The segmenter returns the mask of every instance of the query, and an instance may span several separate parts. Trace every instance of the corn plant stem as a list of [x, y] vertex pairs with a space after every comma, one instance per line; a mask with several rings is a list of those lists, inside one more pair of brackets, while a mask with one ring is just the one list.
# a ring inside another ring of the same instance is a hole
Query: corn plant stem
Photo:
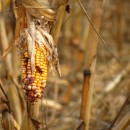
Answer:
[[[5, 27], [4, 19], [1, 15], [0, 18], [0, 32], [3, 32], [1, 33], [0, 34], [0, 39], [2, 40], [0, 40], [2, 45], [2, 49], [5, 50], [8, 46], [8, 40]], [[11, 72], [12, 74], [13, 70], [11, 62], [11, 54], [7, 56], [5, 60], [5, 61], [6, 68], [10, 74]]]
[[91, 76], [90, 71], [86, 71], [88, 70], [84, 71], [84, 75], [83, 86], [82, 97], [82, 103], [80, 117], [82, 119], [84, 119], [84, 115], [86, 110], [84, 109], [86, 109], [86, 105], [88, 105], [84, 102], [83, 101], [87, 100], [86, 99], [87, 94], [88, 95], [89, 90], [89, 86], [90, 74]]
[[[79, 69], [83, 66], [82, 65], [84, 58], [86, 43], [88, 38], [90, 26], [89, 21], [86, 21], [85, 26], [83, 31], [84, 31], [83, 35], [81, 37], [80, 42], [81, 44], [79, 46], [79, 54], [78, 56], [79, 58], [78, 57], [79, 61], [77, 65], [77, 70], [81, 70]], [[90, 12], [92, 11], [88, 11], [88, 14], [92, 13]], [[91, 5], [91, 4], [90, 0], [88, 4]]]
[[63, 4], [59, 5], [57, 12], [56, 21], [55, 26], [53, 26], [51, 33], [53, 37], [55, 44], [57, 44], [58, 39], [61, 27], [64, 15], [66, 6], [68, 0], [63, 0], [63, 2], [62, 0]]
[[[90, 27], [89, 32], [89, 33], [86, 46], [85, 63], [84, 81], [83, 82], [82, 99], [81, 107], [80, 118], [84, 121], [85, 125], [85, 128], [82, 130], [88, 130], [89, 128], [90, 116], [91, 110], [92, 98], [94, 83], [94, 75], [96, 63], [96, 54], [98, 42], [98, 36], [95, 32], [92, 27]], [[97, 29], [97, 32], [99, 32], [101, 22], [102, 10], [103, 2], [104, 1], [100, 2], [97, 0], [93, 0], [92, 3], [91, 21], [96, 29]]]
[[0, 57], [0, 62], [4, 61], [5, 58], [12, 49], [14, 45], [14, 40], [12, 39], [10, 43], [8, 48], [5, 49], [3, 53]]
[[8, 97], [4, 89], [3, 85], [1, 81], [1, 78], [0, 81], [0, 86], [1, 90], [5, 97], [8, 102]]
[[22, 115], [21, 111], [21, 107], [19, 106], [21, 106], [19, 96], [17, 89], [14, 85], [15, 84], [12, 84], [8, 86], [8, 97], [10, 104], [11, 110], [13, 113], [16, 120], [19, 125], [21, 124]]
[[109, 130], [111, 130], [114, 125], [119, 117], [121, 113], [124, 109], [126, 105], [129, 101], [130, 97], [130, 94], [129, 94], [124, 103], [120, 109], [117, 115], [116, 116], [108, 129]]
[[[27, 99], [27, 104], [25, 112], [22, 123], [21, 128], [21, 130], [30, 130], [28, 129], [32, 130], [36, 130], [40, 128], [41, 128], [41, 118], [39, 118], [39, 111], [40, 113], [39, 109], [41, 104], [41, 99], [40, 99], [36, 102], [31, 102], [28, 100]], [[29, 25], [32, 19], [32, 14], [28, 13], [28, 10], [26, 10], [29, 17], [25, 16], [23, 17], [27, 17], [27, 21]], [[33, 6], [36, 6], [33, 4], [40, 5], [40, 3], [35, 1], [36, 0], [33, 0], [32, 3], [32, 9], [33, 11]], [[46, 30], [50, 31], [50, 26], [46, 26]], [[45, 5], [49, 3], [47, 2], [49, 1], [45, 0], [43, 2]], [[35, 12], [36, 11], [37, 13], [42, 10], [36, 8]], [[25, 2], [24, 0], [21, 2]], [[41, 6], [45, 6], [43, 5], [41, 4]], [[31, 7], [30, 10], [31, 12]], [[35, 15], [37, 15], [36, 13]]]
[[[8, 87], [12, 89], [9, 90], [10, 94], [10, 95], [7, 96], [4, 90], [3, 85], [1, 79], [0, 80], [0, 87], [2, 91], [6, 98], [7, 102], [6, 103], [8, 107], [8, 110], [11, 114], [12, 110], [11, 111], [12, 108], [11, 107], [13, 106], [13, 112], [15, 116], [15, 118], [18, 124], [19, 123], [20, 124], [21, 120], [20, 122], [21, 118], [21, 115], [19, 105], [20, 107], [19, 100], [19, 99], [16, 93], [17, 93], [17, 90], [11, 87]], [[11, 94], [12, 91], [14, 94]], [[14, 102], [15, 99], [16, 102]], [[9, 96], [12, 95], [14, 96]]]
[[8, 97], [5, 92], [3, 88], [3, 85], [0, 78], [0, 87], [2, 91], [5, 96], [7, 101], [6, 100], [7, 107], [8, 105], [8, 110], [5, 110], [5, 108], [2, 112], [2, 125], [5, 130], [11, 130], [15, 128], [17, 130], [21, 129], [20, 128], [19, 125], [14, 118], [10, 113], [11, 113], [10, 107], [10, 103]]
[[[11, 88], [10, 91], [12, 94], [12, 96], [10, 96], [11, 101], [13, 105], [13, 106], [17, 106], [13, 109], [16, 111], [15, 114], [16, 118], [18, 123], [21, 124], [22, 118], [22, 114], [20, 98], [19, 99], [20, 93], [18, 89], [20, 87], [17, 83], [16, 78], [17, 78], [15, 74], [15, 77], [12, 77], [12, 75], [10, 75], [10, 79], [12, 82], [16, 87], [13, 87], [13, 91]], [[14, 10], [16, 21], [16, 23], [14, 35], [14, 41], [13, 45], [16, 45], [16, 41], [18, 38], [20, 34], [20, 31], [25, 27], [25, 23], [26, 21], [24, 17], [25, 15], [25, 11], [23, 7], [19, 7], [19, 8], [16, 9], [18, 10]], [[15, 92], [16, 94], [13, 93]], [[15, 105], [16, 104], [18, 105]]]
[[128, 112], [121, 120], [112, 130], [127, 130], [125, 129], [129, 126], [130, 122], [130, 112]]
[[[20, 91], [21, 89], [21, 87], [14, 78], [13, 76], [9, 75], [9, 77], [10, 79], [17, 89], [18, 95], [20, 99], [19, 98], [21, 105], [21, 106], [24, 110], [25, 106], [25, 101], [24, 96], [22, 91]], [[19, 106], [20, 106], [20, 105], [19, 104]]]
[[[64, 34], [65, 36], [67, 35], [68, 36], [68, 34], [66, 34], [66, 31], [69, 31], [69, 33], [72, 33], [71, 30], [69, 26], [73, 23], [71, 21], [72, 16], [74, 15], [74, 12], [71, 13], [71, 14], [69, 14], [69, 16], [67, 16], [67, 12], [65, 16], [65, 20], [63, 21], [62, 28], [64, 30], [65, 29], [64, 33], [65, 33], [65, 34]], [[68, 28], [66, 29], [66, 27]], [[69, 29], [70, 29], [70, 30]], [[66, 34], [66, 35], [65, 34]]]
[[[75, 80], [77, 71], [79, 70], [79, 66], [81, 59], [79, 59], [80, 58], [82, 57], [79, 57], [79, 48], [82, 37], [81, 34], [82, 30], [80, 26], [82, 22], [83, 18], [83, 15], [81, 10], [79, 6], [78, 7], [78, 3], [75, 3], [74, 7], [74, 11], [76, 9], [72, 23], [76, 23], [72, 25], [73, 29], [73, 47], [72, 45], [74, 54], [73, 59], [74, 59], [73, 63], [72, 67], [73, 65], [73, 73], [72, 71], [73, 80]], [[78, 56], [78, 58], [79, 60], [77, 65], [77, 58]]]
[[13, 58], [12, 57], [13, 67], [13, 78], [16, 79], [17, 79], [20, 74], [19, 68], [20, 64], [19, 60], [17, 60], [18, 56], [18, 54], [17, 56], [18, 51], [16, 47], [13, 48], [12, 56]]
[[1, 56], [0, 57], [0, 62], [2, 62], [13, 48], [16, 44], [16, 41], [19, 36], [20, 32], [20, 30], [21, 30], [25, 27], [26, 19], [23, 18], [25, 12], [24, 11], [22, 6], [18, 7], [16, 7], [14, 11], [16, 19], [16, 24], [14, 37], [13, 38], [10, 42], [9, 46], [5, 48], [5, 50]]
[[41, 124], [39, 117], [39, 110], [41, 102], [41, 100], [37, 100], [39, 101], [33, 103], [29, 101], [27, 101], [27, 106], [24, 112], [23, 120], [21, 124], [20, 130], [30, 130], [28, 129], [33, 130], [38, 130], [40, 128]]
[[86, 47], [86, 42], [88, 38], [89, 31], [89, 27], [90, 27], [88, 22], [86, 22], [85, 27], [85, 29], [83, 30], [85, 30], [81, 40], [80, 49], [84, 51], [85, 45]]
[[85, 51], [83, 51], [80, 47], [78, 51], [80, 51], [78, 53], [78, 57], [79, 61], [78, 61], [76, 69], [78, 70], [76, 71], [80, 71], [82, 67], [83, 64]]
[[23, 120], [21, 124], [20, 130], [37, 130], [37, 129], [33, 123], [32, 122], [32, 121], [29, 116], [27, 110], [25, 110], [23, 118], [24, 122]]
[[[11, 114], [11, 111], [14, 115], [14, 117], [19, 125], [20, 125], [21, 119], [21, 111], [20, 107], [19, 94], [18, 96], [17, 91], [16, 87], [15, 87], [11, 84], [10, 86], [8, 83], [8, 89], [7, 93], [9, 93], [8, 96], [6, 94], [3, 88], [2, 91], [4, 94], [6, 98], [7, 102], [6, 103], [8, 107], [8, 110]], [[4, 88], [3, 87], [3, 85], [1, 79], [0, 81], [0, 87]], [[10, 84], [10, 81], [9, 82]]]
[[[20, 8], [19, 8], [16, 10], [14, 10], [15, 15], [16, 19], [16, 25], [14, 39], [16, 40], [19, 36], [21, 30], [23, 30], [23, 29], [26, 25], [27, 24], [26, 21], [25, 9], [22, 7]], [[22, 122], [21, 121], [21, 125], [20, 130], [30, 129], [31, 130], [35, 130], [36, 128], [29, 116], [29, 113], [28, 115], [27, 110], [25, 110]], [[16, 6], [15, 4], [14, 6]]]
[[[84, 73], [83, 87], [82, 94], [82, 102], [81, 106], [80, 119], [81, 119], [83, 120], [85, 124], [83, 130], [88, 130], [89, 128], [89, 124], [91, 109], [92, 100], [93, 86], [94, 84], [93, 79], [93, 75], [89, 70], [85, 70]], [[95, 61], [93, 64], [93, 72], [95, 68]]]
[[[8, 87], [8, 93], [12, 93], [11, 92], [14, 94], [8, 94], [8, 99], [10, 103], [10, 107], [12, 108], [9, 108], [13, 110], [12, 111], [14, 114], [16, 120], [20, 125], [21, 119], [21, 115], [20, 117], [21, 113], [19, 107], [20, 106], [19, 102], [19, 98], [18, 97], [16, 88], [12, 85], [11, 86], [13, 87]], [[5, 28], [4, 20], [5, 19], [1, 18], [1, 26], [0, 30], [1, 28], [0, 32], [4, 32], [2, 33], [1, 34], [1, 41], [3, 49], [4, 50], [6, 49], [8, 45], [8, 41]], [[5, 61], [7, 69], [10, 75], [11, 74], [12, 76], [13, 70], [11, 59], [11, 55], [9, 55], [5, 58], [7, 59]], [[16, 105], [17, 104], [19, 105]]]
[[82, 16], [83, 14], [80, 8], [77, 4], [77, 2], [76, 1], [74, 5], [73, 9], [74, 7], [73, 12], [75, 11], [75, 13], [72, 20], [73, 21], [71, 22], [76, 24], [72, 24], [73, 31], [73, 35], [72, 40], [73, 40], [73, 44], [77, 44], [75, 45], [79, 46], [79, 42], [81, 37], [81, 26], [80, 26], [82, 22], [82, 18], [84, 18]]
[[34, 121], [35, 121], [39, 122], [40, 125], [40, 121], [38, 118], [39, 118], [39, 109], [41, 104], [41, 100], [37, 100], [39, 101], [32, 103], [28, 101], [27, 102], [27, 108], [28, 114], [31, 120], [32, 119]]

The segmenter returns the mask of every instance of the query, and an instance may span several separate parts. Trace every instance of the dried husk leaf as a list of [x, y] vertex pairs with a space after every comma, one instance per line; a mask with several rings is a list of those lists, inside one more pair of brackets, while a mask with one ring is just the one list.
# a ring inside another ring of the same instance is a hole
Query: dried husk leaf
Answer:
[[[35, 50], [35, 23], [32, 21], [30, 24], [29, 28], [29, 32], [32, 39], [32, 45], [31, 52], [32, 50], [31, 57], [31, 64], [32, 72], [34, 72], [35, 56], [34, 52]], [[29, 47], [29, 49], [30, 49], [30, 48]]]
[[25, 8], [26, 8], [28, 13], [36, 18], [41, 19], [42, 16], [44, 16], [44, 19], [48, 21], [54, 21], [55, 19], [55, 15], [56, 15], [54, 11], [50, 8], [49, 7], [48, 1], [44, 0], [45, 1], [41, 1], [27, 0], [28, 1], [22, 0], [22, 3]]

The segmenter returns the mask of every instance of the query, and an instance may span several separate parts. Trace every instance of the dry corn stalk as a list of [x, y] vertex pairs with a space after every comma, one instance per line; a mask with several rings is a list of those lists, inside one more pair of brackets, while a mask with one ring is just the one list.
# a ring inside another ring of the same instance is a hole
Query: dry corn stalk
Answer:
[[23, 88], [26, 93], [27, 97], [28, 100], [32, 102], [36, 101], [41, 98], [44, 91], [46, 85], [47, 73], [49, 63], [55, 66], [59, 73], [60, 75], [59, 62], [58, 57], [57, 50], [54, 46], [53, 38], [52, 37], [47, 31], [45, 27], [45, 21], [44, 23], [42, 18], [42, 20], [36, 20], [36, 19], [31, 22], [30, 23], [27, 29], [24, 29], [20, 37], [17, 41], [21, 56], [22, 74]]

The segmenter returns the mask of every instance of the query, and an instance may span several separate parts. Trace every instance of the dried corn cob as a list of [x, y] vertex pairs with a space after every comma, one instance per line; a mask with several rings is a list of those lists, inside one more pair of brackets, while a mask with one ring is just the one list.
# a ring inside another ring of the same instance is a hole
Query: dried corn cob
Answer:
[[25, 90], [28, 100], [32, 101], [33, 102], [40, 98], [41, 98], [42, 95], [45, 87], [46, 86], [47, 70], [48, 63], [46, 58], [47, 52], [47, 51], [44, 45], [42, 45], [42, 49], [41, 51], [37, 43], [35, 43], [35, 59], [34, 72], [31, 71], [31, 64], [29, 55], [27, 51], [23, 53], [21, 57], [22, 57], [22, 64], [21, 62], [22, 68], [22, 73], [23, 89]]
[[30, 23], [28, 28], [23, 30], [19, 37], [17, 41], [17, 45], [20, 50], [21, 54], [22, 62], [22, 74], [23, 88], [26, 93], [27, 97], [28, 100], [32, 102], [36, 101], [41, 98], [42, 95], [45, 87], [46, 86], [47, 72], [48, 64], [50, 64], [52, 69], [53, 65], [58, 72], [60, 76], [61, 75], [58, 56], [57, 50], [54, 45], [54, 42], [52, 37], [44, 27], [43, 21], [41, 20], [37, 20], [35, 19]]

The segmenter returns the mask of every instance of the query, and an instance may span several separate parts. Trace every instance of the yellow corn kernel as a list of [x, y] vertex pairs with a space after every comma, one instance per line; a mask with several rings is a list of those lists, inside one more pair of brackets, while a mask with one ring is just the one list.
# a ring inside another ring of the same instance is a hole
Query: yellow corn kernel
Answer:
[[47, 77], [47, 75], [41, 76], [43, 78], [41, 79], [46, 79]]
[[34, 80], [35, 85], [38, 81], [36, 80]]
[[40, 87], [42, 85], [39, 83], [38, 82], [37, 87]]
[[47, 74], [48, 73], [44, 72], [40, 75], [42, 76], [46, 76]]
[[35, 56], [36, 56], [40, 57], [40, 51], [39, 53], [37, 49]]
[[35, 74], [30, 75], [34, 78], [35, 78]]
[[34, 76], [36, 77], [34, 78], [39, 79], [39, 76], [37, 75]]
[[36, 60], [36, 64], [39, 64], [41, 62], [38, 60]]
[[33, 81], [32, 86], [36, 86], [36, 82], [35, 84]]
[[35, 74], [35, 78], [36, 76], [40, 77], [40, 75], [41, 74], [37, 73]]
[[40, 66], [39, 62], [38, 64], [37, 62], [36, 66]]

